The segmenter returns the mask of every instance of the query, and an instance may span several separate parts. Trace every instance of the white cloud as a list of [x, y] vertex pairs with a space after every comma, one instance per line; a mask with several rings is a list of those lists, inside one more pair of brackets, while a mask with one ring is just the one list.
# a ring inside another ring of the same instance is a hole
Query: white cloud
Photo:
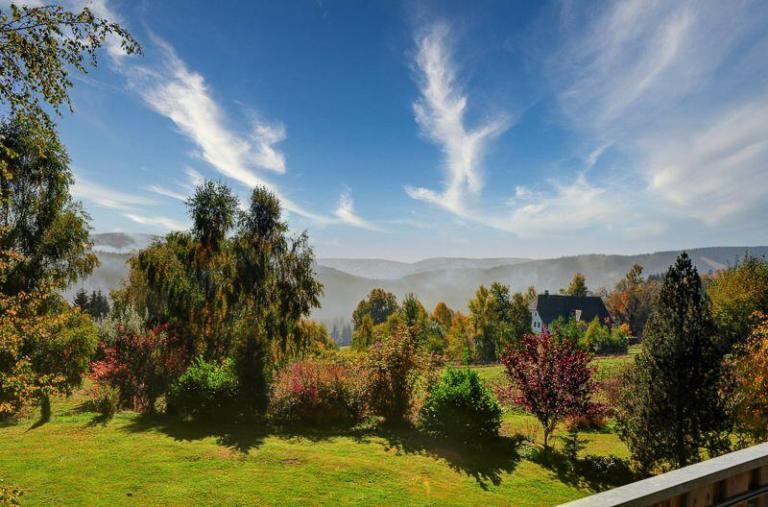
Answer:
[[143, 196], [116, 190], [111, 188], [88, 180], [76, 175], [74, 184], [71, 188], [73, 197], [85, 200], [101, 207], [119, 211], [121, 215], [139, 224], [152, 226], [162, 231], [175, 230], [182, 230], [188, 227], [184, 224], [174, 219], [158, 215], [148, 216], [137, 211], [142, 210], [157, 204], [156, 202]]
[[486, 121], [473, 129], [464, 125], [468, 99], [457, 84], [455, 70], [447, 45], [450, 32], [448, 25], [439, 23], [431, 26], [421, 34], [417, 42], [416, 68], [419, 74], [421, 97], [413, 105], [415, 119], [426, 136], [441, 147], [444, 155], [444, 167], [445, 177], [442, 191], [438, 192], [424, 188], [405, 187], [407, 194], [412, 198], [426, 201], [445, 208], [459, 216], [467, 213], [466, 194], [477, 195], [483, 187], [481, 167], [482, 157], [489, 142], [508, 128], [509, 122], [505, 115]]
[[240, 136], [226, 125], [225, 115], [213, 98], [203, 76], [189, 69], [168, 43], [153, 36], [154, 47], [158, 48], [162, 57], [158, 67], [136, 66], [127, 71], [131, 86], [152, 109], [173, 121], [180, 131], [198, 145], [200, 157], [223, 174], [250, 187], [261, 185], [273, 187], [254, 172], [257, 168], [270, 170], [281, 173], [286, 171], [284, 157], [272, 146], [285, 137], [281, 129], [265, 125], [254, 125], [253, 140]]
[[190, 188], [194, 188], [204, 183], [205, 179], [200, 173], [191, 167], [188, 167], [184, 170], [188, 177]]
[[[597, 15], [569, 20], [563, 40], [553, 57], [551, 71], [561, 106], [577, 127], [601, 131], [620, 130], [626, 125], [646, 121], [685, 96], [710, 74], [725, 55], [734, 37], [728, 33], [733, 27], [733, 15], [711, 16], [702, 2], [698, 7], [687, 1], [667, 2], [636, 0], [610, 2], [596, 11]], [[716, 33], [705, 34], [702, 25]], [[568, 15], [578, 17], [570, 10]]]
[[[279, 196], [282, 205], [287, 211], [320, 224], [339, 223], [335, 218], [312, 212], [284, 195], [276, 185], [257, 174], [256, 170], [267, 170], [279, 173], [286, 173], [285, 157], [275, 146], [287, 137], [283, 125], [272, 125], [252, 117], [252, 128], [249, 136], [244, 137], [228, 126], [226, 115], [213, 98], [203, 76], [189, 69], [168, 43], [156, 37], [151, 37], [154, 44], [160, 51], [162, 61], [155, 67], [138, 65], [121, 68], [129, 80], [129, 84], [154, 111], [170, 119], [199, 149], [199, 156], [222, 174], [249, 187], [264, 186]], [[199, 184], [203, 178], [195, 171], [188, 168], [187, 173], [193, 185]], [[342, 222], [352, 226], [365, 227], [364, 221], [356, 220]]]
[[344, 192], [340, 196], [337, 208], [335, 211], [335, 215], [341, 222], [361, 228], [372, 230], [379, 230], [376, 226], [356, 214], [354, 207], [354, 203], [352, 198], [348, 192]]
[[[242, 135], [228, 125], [228, 118], [214, 98], [203, 76], [188, 68], [169, 43], [150, 34], [151, 48], [145, 46], [145, 54], [159, 54], [159, 62], [153, 65], [126, 58], [116, 38], [107, 40], [107, 49], [116, 69], [127, 78], [129, 87], [134, 90], [151, 109], [171, 120], [181, 132], [197, 146], [199, 156], [222, 174], [249, 187], [264, 186], [276, 193], [287, 211], [321, 224], [337, 222], [335, 218], [311, 212], [281, 193], [276, 185], [256, 173], [259, 169], [282, 174], [286, 172], [286, 157], [276, 146], [286, 138], [285, 126], [278, 124], [270, 124], [251, 114], [251, 128], [248, 135]], [[72, 5], [78, 8], [88, 5], [97, 16], [123, 23], [118, 14], [110, 8], [108, 0], [71, 0]], [[178, 199], [182, 193], [157, 185], [148, 188], [155, 193]], [[198, 171], [188, 168], [187, 172], [193, 187], [203, 181]], [[354, 226], [360, 222], [343, 222]]]
[[708, 225], [719, 225], [750, 217], [762, 221], [768, 207], [765, 190], [768, 186], [768, 95], [735, 107], [729, 107], [723, 113], [713, 116], [703, 125], [688, 125], [679, 131], [654, 134], [642, 141], [651, 154], [644, 167], [650, 190], [664, 198], [682, 212]]
[[586, 167], [590, 169], [595, 166], [595, 165], [606, 150], [611, 147], [614, 141], [609, 141], [604, 143], [603, 143], [589, 153], [585, 159]]
[[[612, 138], [613, 144], [602, 144], [584, 160], [590, 169], [609, 145], [629, 161], [620, 171], [634, 179], [630, 184], [603, 186], [622, 203], [640, 197], [648, 207], [642, 213], [664, 211], [667, 221], [682, 217], [691, 218], [710, 228], [735, 223], [763, 224], [768, 200], [763, 190], [768, 182], [768, 61], [763, 57], [768, 40], [764, 27], [768, 4], [759, 2], [724, 3], [714, 0], [669, 2], [638, 0], [610, 2], [594, 10], [563, 9], [562, 39], [549, 60], [556, 97], [570, 126], [593, 142]], [[638, 228], [627, 219], [626, 230]]]
[[206, 180], [198, 171], [190, 167], [186, 167], [184, 171], [188, 177], [185, 182], [176, 180], [179, 190], [174, 190], [158, 184], [149, 185], [146, 189], [151, 192], [184, 202], [194, 193], [195, 189]]
[[11, 5], [13, 4], [19, 7], [23, 6], [30, 7], [38, 7], [44, 5], [43, 0], [0, 0], [0, 9], [6, 10], [7, 9], [9, 10]]
[[156, 204], [153, 200], [147, 198], [139, 195], [118, 191], [88, 180], [80, 176], [76, 176], [74, 184], [71, 188], [72, 195], [77, 198], [84, 199], [104, 208], [120, 210], [132, 210], [138, 206], [144, 206]]
[[152, 184], [147, 187], [147, 190], [151, 192], [184, 202], [188, 196], [180, 192], [178, 192], [156, 184]]
[[166, 217], [160, 216], [147, 216], [135, 213], [121, 213], [127, 218], [139, 224], [151, 226], [166, 231], [176, 231], [188, 229], [188, 224]]
[[[95, 16], [125, 25], [124, 20], [113, 11], [107, 4], [107, 0], [70, 0], [70, 3], [76, 8], [80, 8], [87, 6]], [[115, 63], [118, 63], [127, 55], [120, 44], [120, 39], [111, 33], [106, 39], [105, 44], [108, 53]]]
[[[473, 129], [465, 127], [465, 116], [468, 100], [457, 84], [456, 70], [451, 60], [447, 47], [450, 31], [446, 25], [438, 24], [430, 27], [418, 41], [417, 67], [421, 74], [421, 98], [414, 105], [416, 120], [426, 135], [441, 146], [445, 157], [446, 181], [442, 192], [421, 188], [406, 187], [409, 196], [435, 204], [451, 212], [457, 219], [469, 221], [527, 237], [543, 234], [562, 233], [587, 229], [597, 223], [613, 223], [621, 219], [624, 206], [613, 197], [607, 187], [590, 184], [584, 174], [578, 174], [572, 183], [564, 184], [553, 180], [546, 191], [534, 190], [522, 185], [516, 185], [514, 197], [507, 202], [508, 209], [484, 210], [472, 205], [467, 197], [478, 196], [484, 187], [480, 165], [487, 144], [508, 127], [510, 121], [504, 116], [491, 120]], [[585, 162], [588, 169], [595, 165], [602, 153], [611, 146], [612, 142], [604, 142], [586, 156]]]
[[275, 126], [261, 123], [257, 123], [253, 125], [252, 139], [254, 144], [253, 151], [253, 155], [256, 165], [282, 173], [286, 171], [285, 159], [284, 155], [275, 149], [274, 145], [278, 144], [286, 138], [285, 128], [281, 125]]
[[617, 201], [616, 197], [607, 188], [593, 185], [588, 182], [584, 174], [579, 174], [573, 183], [567, 184], [552, 182], [552, 189], [547, 192], [536, 192], [524, 187], [517, 187], [514, 198], [509, 203], [512, 210], [508, 215], [489, 219], [492, 226], [524, 236], [528, 236], [579, 231], [591, 227], [596, 223], [609, 224], [623, 220], [627, 213], [625, 205]]

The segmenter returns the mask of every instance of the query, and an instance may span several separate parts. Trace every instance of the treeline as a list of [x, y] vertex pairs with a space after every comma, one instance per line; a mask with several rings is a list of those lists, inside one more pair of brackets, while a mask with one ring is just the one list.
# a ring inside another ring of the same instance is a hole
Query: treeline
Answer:
[[[513, 344], [519, 343], [531, 330], [531, 304], [538, 295], [532, 286], [523, 292], [512, 293], [507, 285], [496, 282], [489, 287], [481, 285], [467, 304], [468, 313], [453, 309], [441, 301], [429, 313], [415, 295], [409, 293], [400, 304], [395, 295], [380, 288], [373, 289], [366, 298], [359, 302], [353, 313], [352, 347], [356, 350], [363, 350], [404, 324], [415, 331], [418, 343], [429, 352], [440, 354], [452, 361], [466, 364], [497, 361], [502, 353]], [[605, 324], [598, 319], [589, 322], [563, 316], [550, 324], [550, 330], [561, 336], [568, 336], [586, 350], [599, 354], [623, 353], [627, 351], [630, 337], [641, 335], [659, 286], [658, 282], [646, 280], [642, 277], [642, 266], [636, 265], [612, 291], [599, 291], [614, 318]], [[576, 272], [569, 287], [560, 290], [560, 294], [576, 296], [592, 295], [582, 274]]]
[[358, 304], [353, 313], [353, 331], [352, 346], [354, 350], [363, 351], [400, 327], [406, 327], [413, 333], [418, 346], [431, 353], [443, 355], [452, 360], [467, 363], [482, 361], [496, 361], [502, 351], [512, 343], [520, 340], [531, 328], [529, 305], [536, 292], [532, 289], [525, 293], [511, 293], [509, 287], [496, 282], [488, 288], [481, 285], [468, 305], [468, 315], [452, 309], [443, 302], [438, 303], [429, 314], [415, 295], [409, 293], [399, 304], [395, 295], [379, 288], [372, 290], [368, 296]]
[[108, 298], [100, 290], [96, 291], [92, 291], [90, 296], [86, 290], [81, 288], [77, 291], [73, 300], [73, 305], [79, 307], [81, 311], [87, 313], [97, 320], [102, 319], [108, 315], [110, 311], [110, 306]]

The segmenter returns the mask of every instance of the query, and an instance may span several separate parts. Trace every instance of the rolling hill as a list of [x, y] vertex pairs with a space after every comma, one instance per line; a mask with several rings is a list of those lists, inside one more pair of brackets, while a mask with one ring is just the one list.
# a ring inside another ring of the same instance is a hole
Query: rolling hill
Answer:
[[[512, 257], [485, 259], [447, 258], [435, 258], [409, 263], [377, 259], [317, 259], [317, 276], [326, 287], [321, 306], [313, 316], [319, 320], [349, 319], [355, 306], [372, 288], [380, 287], [392, 292], [400, 298], [410, 292], [416, 294], [429, 309], [442, 300], [453, 308], [464, 309], [478, 285], [497, 281], [509, 285], [514, 292], [532, 286], [541, 291], [546, 290], [555, 291], [567, 285], [574, 272], [584, 273], [589, 288], [611, 287], [636, 263], [643, 265], [646, 274], [663, 273], [673, 261], [680, 251], [667, 251], [634, 255], [606, 255], [596, 254], [532, 260]], [[95, 248], [102, 264], [91, 276], [70, 288], [70, 295], [78, 288], [109, 290], [118, 286], [127, 272], [126, 262], [132, 252], [149, 244], [156, 237], [148, 235], [129, 235], [118, 233], [94, 234]], [[768, 246], [752, 247], [718, 247], [691, 249], [687, 251], [702, 274], [711, 272], [734, 263], [747, 252], [755, 256], [768, 256]]]

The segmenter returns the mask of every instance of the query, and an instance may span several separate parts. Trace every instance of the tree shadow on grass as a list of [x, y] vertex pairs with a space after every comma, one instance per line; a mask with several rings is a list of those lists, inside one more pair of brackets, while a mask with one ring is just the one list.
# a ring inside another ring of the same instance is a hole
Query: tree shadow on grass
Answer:
[[129, 432], [159, 431], [178, 441], [191, 441], [214, 437], [218, 444], [246, 454], [252, 449], [260, 447], [268, 436], [291, 440], [306, 440], [314, 443], [342, 437], [352, 438], [359, 443], [370, 443], [375, 438], [383, 438], [386, 449], [396, 449], [398, 453], [419, 454], [446, 461], [451, 468], [474, 478], [483, 489], [488, 489], [490, 484], [500, 485], [503, 473], [512, 473], [521, 459], [519, 448], [524, 440], [522, 436], [502, 437], [477, 448], [445, 440], [436, 440], [411, 427], [390, 428], [374, 424], [325, 428], [301, 426], [277, 426], [261, 420], [236, 422], [224, 424], [184, 421], [168, 415], [139, 415], [124, 429]]
[[40, 427], [47, 423], [51, 421], [52, 412], [50, 399], [48, 396], [44, 396], [41, 400], [40, 405], [40, 415], [38, 419], [26, 430], [31, 431]]
[[178, 441], [192, 441], [215, 437], [218, 444], [232, 449], [246, 455], [251, 449], [261, 447], [269, 431], [260, 421], [225, 423], [186, 421], [170, 416], [158, 414], [141, 414], [125, 427], [125, 431], [134, 432], [158, 431]]
[[105, 426], [114, 416], [114, 414], [110, 415], [95, 413], [92, 406], [91, 402], [86, 401], [62, 413], [62, 415], [84, 414], [91, 413], [95, 414], [89, 422], [85, 424], [85, 427]]
[[449, 440], [433, 438], [413, 428], [388, 428], [384, 427], [360, 436], [359, 440], [368, 442], [368, 437], [374, 436], [383, 438], [387, 449], [394, 449], [399, 453], [418, 454], [446, 461], [451, 469], [472, 477], [482, 489], [487, 490], [491, 484], [497, 486], [501, 484], [503, 473], [513, 473], [521, 459], [520, 447], [525, 441], [524, 437], [517, 435], [511, 437], [503, 436], [477, 447]]
[[160, 414], [141, 414], [136, 417], [124, 429], [129, 432], [159, 431], [178, 441], [191, 441], [214, 437], [219, 445], [225, 446], [244, 454], [248, 453], [251, 449], [260, 447], [268, 436], [272, 436], [288, 440], [319, 442], [341, 437], [357, 438], [363, 432], [367, 431], [367, 427], [355, 426], [320, 427], [288, 425], [277, 425], [263, 419], [237, 418], [230, 422], [222, 423], [210, 421], [186, 421], [170, 415]]
[[574, 461], [561, 452], [551, 448], [547, 449], [537, 448], [529, 455], [528, 459], [551, 471], [562, 482], [568, 485], [597, 492], [621, 486], [637, 480], [641, 478], [630, 466], [629, 460], [615, 456], [609, 456], [587, 455]]

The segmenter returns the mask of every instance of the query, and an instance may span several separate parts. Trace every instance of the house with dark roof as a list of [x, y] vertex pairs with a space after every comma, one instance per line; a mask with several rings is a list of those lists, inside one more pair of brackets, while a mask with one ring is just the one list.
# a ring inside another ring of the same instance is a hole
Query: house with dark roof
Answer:
[[591, 322], [596, 316], [603, 325], [609, 320], [610, 316], [601, 298], [596, 296], [581, 296], [551, 295], [548, 291], [543, 294], [539, 294], [530, 304], [529, 309], [531, 313], [532, 323], [531, 329], [535, 333], [540, 333], [555, 320], [559, 317], [567, 318], [573, 318], [578, 321]]

